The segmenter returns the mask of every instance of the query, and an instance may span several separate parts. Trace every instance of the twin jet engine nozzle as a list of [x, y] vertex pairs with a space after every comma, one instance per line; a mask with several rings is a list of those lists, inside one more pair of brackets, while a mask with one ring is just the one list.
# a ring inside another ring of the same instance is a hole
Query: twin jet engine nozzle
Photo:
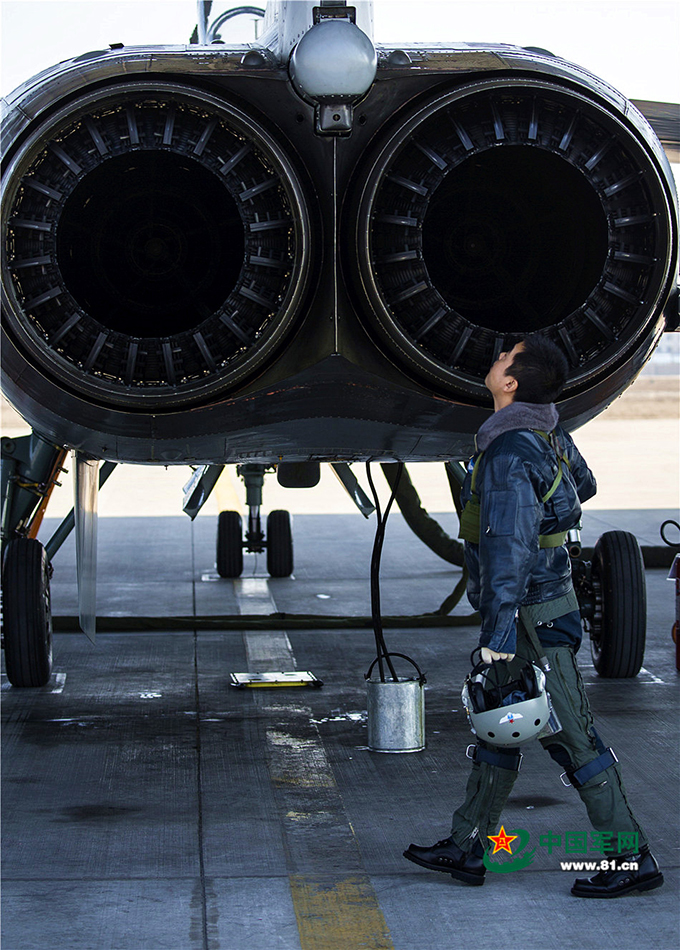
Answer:
[[101, 459], [163, 462], [379, 458], [427, 459], [464, 455], [490, 404], [483, 382], [489, 365], [514, 335], [541, 329], [561, 346], [570, 362], [570, 378], [559, 411], [572, 428], [594, 416], [628, 386], [652, 353], [668, 317], [678, 265], [677, 200], [670, 168], [655, 134], [634, 107], [600, 80], [556, 58], [505, 46], [401, 51], [378, 48], [351, 21], [326, 19], [303, 34], [287, 65], [224, 47], [111, 50], [68, 61], [17, 90], [4, 105], [2, 197], [3, 383], [7, 396], [39, 433]]

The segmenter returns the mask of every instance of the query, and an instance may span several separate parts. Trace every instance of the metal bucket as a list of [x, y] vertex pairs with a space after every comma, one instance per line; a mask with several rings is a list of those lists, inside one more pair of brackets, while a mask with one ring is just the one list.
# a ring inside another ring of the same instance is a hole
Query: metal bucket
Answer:
[[397, 681], [390, 680], [382, 681], [367, 680], [368, 738], [368, 749], [375, 752], [396, 753], [416, 752], [425, 748], [425, 738], [424, 679], [420, 678], [401, 678]]

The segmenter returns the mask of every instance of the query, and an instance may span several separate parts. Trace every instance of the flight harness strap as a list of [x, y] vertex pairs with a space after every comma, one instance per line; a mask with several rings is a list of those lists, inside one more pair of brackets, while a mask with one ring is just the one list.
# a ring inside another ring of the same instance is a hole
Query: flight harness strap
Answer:
[[[481, 507], [475, 490], [479, 464], [484, 453], [478, 455], [473, 468], [471, 480], [471, 490], [472, 496], [465, 506], [461, 514], [460, 523], [459, 537], [466, 541], [479, 544]], [[549, 500], [557, 489], [563, 477], [563, 461], [569, 467], [568, 460], [554, 437], [554, 432], [549, 433], [539, 430], [532, 430], [546, 440], [555, 451], [558, 461], [558, 472], [549, 490], [541, 499], [543, 505]], [[539, 535], [539, 548], [549, 548], [560, 547], [566, 540], [567, 532], [557, 532], [549, 535]]]
[[[618, 758], [610, 747], [608, 748], [595, 759], [581, 767], [572, 771], [567, 771], [561, 775], [562, 783], [567, 787], [572, 786], [579, 790], [582, 787], [591, 779], [618, 762]], [[568, 780], [564, 780], [566, 775]]]
[[485, 762], [490, 765], [512, 771], [519, 772], [523, 756], [522, 753], [504, 753], [494, 749], [489, 749], [478, 745], [472, 744], [467, 747], [466, 756], [474, 762]]

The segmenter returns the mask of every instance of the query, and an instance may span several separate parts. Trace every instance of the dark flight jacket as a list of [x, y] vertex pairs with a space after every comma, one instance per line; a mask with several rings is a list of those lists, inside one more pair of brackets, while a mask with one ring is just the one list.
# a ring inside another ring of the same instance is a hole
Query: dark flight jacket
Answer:
[[[571, 438], [556, 422], [557, 414], [554, 405], [512, 404], [494, 415], [480, 430], [479, 437], [486, 428], [486, 438], [479, 442], [484, 450], [478, 467], [475, 488], [481, 508], [479, 545], [466, 541], [465, 554], [469, 575], [467, 591], [470, 602], [482, 618], [480, 644], [498, 652], [516, 653], [516, 616], [520, 606], [549, 602], [563, 597], [572, 591], [570, 556], [565, 546], [543, 548], [539, 546], [539, 536], [570, 530], [578, 525], [581, 515], [581, 503], [596, 494], [595, 479]], [[543, 502], [558, 474], [558, 457], [553, 447], [536, 430], [552, 431], [568, 461], [558, 486], [547, 502]], [[464, 505], [471, 497], [471, 474], [478, 452], [469, 465], [461, 499]]]

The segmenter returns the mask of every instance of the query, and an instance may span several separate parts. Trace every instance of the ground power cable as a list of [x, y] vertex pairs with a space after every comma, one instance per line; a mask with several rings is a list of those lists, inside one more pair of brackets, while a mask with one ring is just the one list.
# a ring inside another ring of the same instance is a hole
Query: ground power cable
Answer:
[[398, 678], [393, 666], [385, 643], [382, 622], [379, 572], [387, 519], [396, 494], [403, 464], [399, 462], [400, 470], [383, 515], [378, 493], [372, 477], [371, 468], [371, 461], [366, 461], [366, 467], [367, 479], [372, 493], [376, 512], [377, 523], [371, 559], [370, 575], [371, 614], [376, 645], [376, 654], [381, 682], [385, 682], [384, 661], [387, 662], [393, 681], [397, 682]]
[[404, 470], [404, 463], [399, 461], [396, 475], [389, 500], [383, 514], [381, 510], [379, 496], [372, 477], [369, 460], [366, 464], [367, 479], [373, 496], [376, 511], [377, 523], [371, 561], [370, 577], [371, 597], [371, 611], [376, 647], [376, 658], [366, 675], [367, 680], [376, 662], [379, 668], [380, 682], [386, 682], [384, 664], [387, 664], [393, 681], [399, 683], [399, 678], [394, 668], [391, 657], [400, 656], [412, 664], [418, 671], [420, 680], [424, 682], [424, 678], [417, 665], [411, 658], [402, 654], [390, 654], [385, 643], [382, 620], [380, 586], [380, 565], [385, 536], [387, 520], [398, 489], [401, 476]]

